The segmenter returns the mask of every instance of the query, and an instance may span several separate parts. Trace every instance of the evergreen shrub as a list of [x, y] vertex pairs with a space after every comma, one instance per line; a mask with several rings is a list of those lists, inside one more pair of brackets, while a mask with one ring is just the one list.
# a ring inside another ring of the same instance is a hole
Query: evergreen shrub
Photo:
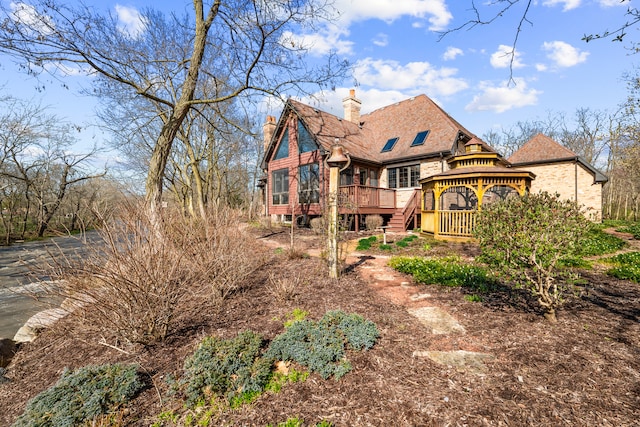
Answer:
[[230, 400], [244, 393], [261, 392], [270, 378], [272, 361], [262, 357], [264, 342], [261, 336], [251, 331], [243, 331], [235, 338], [226, 340], [213, 337], [206, 337], [192, 356], [186, 359], [184, 366], [185, 375], [178, 383], [184, 387], [188, 405], [193, 405], [202, 400], [207, 400], [215, 396], [224, 396]]
[[48, 389], [42, 392], [27, 403], [25, 411], [14, 423], [12, 427], [33, 427], [37, 426], [68, 427], [76, 426], [112, 411], [131, 400], [144, 386], [137, 373], [137, 367], [133, 365], [108, 364], [96, 366], [87, 366], [74, 371], [65, 370], [56, 384]]
[[374, 323], [356, 314], [347, 314], [341, 311], [329, 311], [317, 322], [307, 319], [296, 322], [289, 326], [287, 330], [272, 341], [265, 356], [271, 360], [293, 361], [318, 373], [325, 379], [333, 375], [336, 380], [351, 370], [351, 366], [345, 356], [347, 348], [356, 350], [369, 349], [374, 345], [379, 335], [378, 331]]

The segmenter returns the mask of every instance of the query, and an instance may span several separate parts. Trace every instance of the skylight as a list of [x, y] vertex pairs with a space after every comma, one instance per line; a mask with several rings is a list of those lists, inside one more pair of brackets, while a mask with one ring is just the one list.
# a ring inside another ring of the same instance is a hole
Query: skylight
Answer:
[[423, 145], [430, 131], [428, 130], [424, 131], [418, 132], [415, 138], [411, 144], [411, 147], [416, 146]]
[[392, 150], [395, 144], [399, 138], [397, 137], [396, 137], [388, 140], [382, 149], [381, 152], [387, 152]]

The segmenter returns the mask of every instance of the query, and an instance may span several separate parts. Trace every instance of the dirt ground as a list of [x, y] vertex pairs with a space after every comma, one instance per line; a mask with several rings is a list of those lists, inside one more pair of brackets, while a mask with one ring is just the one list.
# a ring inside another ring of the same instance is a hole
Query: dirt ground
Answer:
[[[272, 246], [288, 247], [289, 234], [256, 230], [256, 236], [272, 248], [273, 262], [259, 273], [245, 290], [218, 307], [192, 300], [181, 309], [179, 330], [161, 345], [146, 349], [114, 349], [109, 340], [84, 333], [68, 318], [21, 349], [6, 375], [10, 382], [0, 385], [0, 426], [10, 425], [29, 399], [56, 381], [64, 367], [76, 368], [84, 365], [120, 361], [138, 363], [153, 382], [121, 415], [123, 425], [152, 425], [160, 412], [182, 407], [170, 399], [164, 378], [170, 373], [179, 377], [185, 359], [205, 335], [229, 337], [249, 328], [271, 339], [283, 330], [283, 317], [297, 307], [310, 312], [310, 318], [318, 319], [328, 310], [337, 309], [357, 313], [375, 322], [382, 336], [370, 351], [348, 353], [354, 369], [338, 381], [311, 375], [305, 382], [288, 385], [278, 394], [263, 394], [256, 402], [221, 416], [212, 425], [263, 426], [297, 416], [311, 426], [324, 419], [338, 426], [636, 426], [640, 417], [640, 285], [606, 276], [596, 270], [582, 272], [587, 282], [559, 313], [558, 324], [550, 324], [529, 304], [525, 293], [507, 290], [485, 297], [482, 302], [467, 302], [461, 289], [436, 286], [415, 286], [408, 277], [388, 281], [383, 287], [373, 286], [366, 270], [373, 261], [371, 255], [349, 257], [346, 273], [337, 281], [328, 279], [325, 264], [317, 257], [291, 259]], [[414, 302], [405, 298], [391, 298], [383, 289], [428, 296], [428, 304], [444, 309], [462, 325], [465, 333], [435, 334], [407, 311]], [[425, 352], [464, 350], [492, 355], [485, 369], [478, 371], [436, 362], [420, 355]], [[300, 284], [288, 300], [268, 286], [270, 272], [284, 279], [299, 280]], [[312, 233], [299, 231], [295, 247], [309, 253], [319, 253], [323, 247]], [[432, 251], [472, 257], [478, 252], [474, 245], [438, 245]]]

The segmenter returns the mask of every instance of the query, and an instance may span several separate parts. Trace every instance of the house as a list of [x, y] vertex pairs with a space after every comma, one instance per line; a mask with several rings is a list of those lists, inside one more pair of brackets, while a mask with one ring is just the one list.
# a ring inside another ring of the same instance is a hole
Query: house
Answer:
[[[349, 96], [343, 99], [344, 114], [342, 118], [291, 99], [287, 101], [279, 119], [269, 115], [263, 128], [265, 153], [262, 165], [265, 175], [261, 183], [265, 205], [265, 214], [276, 220], [303, 222], [324, 213], [330, 172], [325, 162], [333, 145], [339, 142], [350, 156], [350, 164], [340, 173], [339, 210], [343, 216], [351, 219], [355, 230], [363, 226], [367, 215], [381, 215], [393, 230], [405, 230], [421, 226], [426, 231], [435, 233], [436, 221], [447, 221], [449, 231], [441, 234], [444, 239], [458, 220], [464, 222], [468, 236], [470, 220], [464, 220], [457, 211], [471, 209], [473, 198], [480, 194], [480, 202], [497, 197], [504, 197], [514, 191], [520, 194], [531, 189], [539, 173], [530, 169], [547, 164], [537, 164], [538, 157], [522, 158], [524, 162], [513, 165], [455, 120], [424, 94], [376, 110], [367, 114], [361, 114], [361, 102], [351, 89]], [[482, 180], [483, 173], [489, 173], [494, 181]], [[440, 197], [438, 217], [434, 213], [435, 203]], [[457, 212], [447, 216], [439, 211]], [[539, 146], [535, 151], [545, 150]]]
[[290, 220], [295, 217], [306, 218], [321, 215], [325, 209], [323, 196], [328, 190], [328, 170], [324, 161], [332, 146], [338, 141], [350, 155], [350, 166], [340, 174], [340, 213], [352, 217], [355, 229], [361, 227], [367, 215], [380, 214], [391, 228], [404, 230], [418, 226], [420, 213], [420, 179], [446, 170], [448, 165], [446, 160], [457, 153], [464, 153], [464, 145], [475, 136], [452, 118], [424, 94], [376, 110], [368, 114], [360, 114], [361, 102], [351, 89], [349, 96], [343, 100], [344, 114], [342, 118], [294, 100], [288, 100], [278, 121], [270, 115], [263, 128], [265, 139], [265, 154], [262, 166], [267, 175], [263, 183], [266, 213], [275, 219]]
[[574, 201], [588, 209], [587, 214], [595, 221], [600, 222], [602, 218], [602, 192], [603, 186], [607, 181], [607, 177], [575, 153], [546, 136], [538, 133], [507, 159], [512, 167], [518, 169], [527, 169], [537, 176], [530, 187], [532, 192], [546, 191], [550, 193], [558, 193], [562, 198]]

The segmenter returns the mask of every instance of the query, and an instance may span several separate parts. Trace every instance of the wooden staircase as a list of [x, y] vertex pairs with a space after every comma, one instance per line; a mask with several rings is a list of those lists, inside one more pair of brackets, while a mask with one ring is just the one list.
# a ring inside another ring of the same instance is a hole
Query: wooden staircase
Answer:
[[389, 226], [391, 231], [405, 231], [419, 227], [419, 224], [417, 218], [420, 213], [420, 198], [421, 190], [415, 190], [405, 206], [402, 208], [397, 208], [392, 217], [387, 225]]

